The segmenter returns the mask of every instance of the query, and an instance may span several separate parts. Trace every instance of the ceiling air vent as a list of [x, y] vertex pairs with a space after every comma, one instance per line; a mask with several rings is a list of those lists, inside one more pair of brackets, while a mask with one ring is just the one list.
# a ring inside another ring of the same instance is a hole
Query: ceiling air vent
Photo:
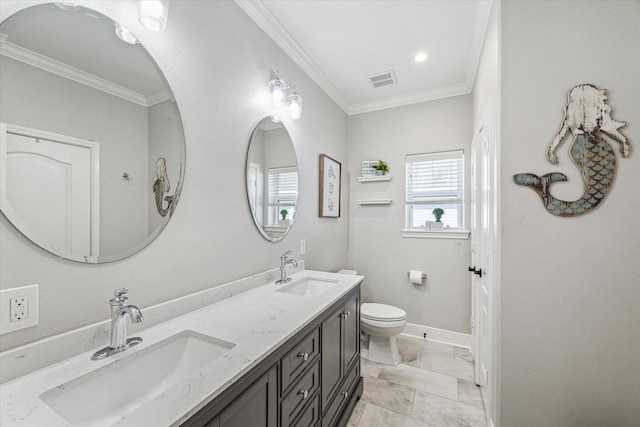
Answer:
[[397, 83], [397, 80], [394, 71], [389, 71], [381, 73], [369, 76], [369, 80], [373, 88], [376, 88]]

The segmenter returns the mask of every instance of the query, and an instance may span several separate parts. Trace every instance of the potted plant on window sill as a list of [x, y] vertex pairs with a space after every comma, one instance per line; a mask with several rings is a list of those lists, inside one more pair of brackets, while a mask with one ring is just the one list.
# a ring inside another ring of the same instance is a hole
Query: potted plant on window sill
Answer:
[[376, 170], [376, 175], [383, 175], [389, 171], [388, 165], [385, 161], [380, 160], [379, 161], [371, 166], [372, 168]]
[[442, 224], [441, 219], [442, 215], [446, 212], [441, 208], [435, 208], [432, 212], [436, 220], [434, 224], [432, 229], [438, 230], [442, 230], [443, 228], [443, 222]]

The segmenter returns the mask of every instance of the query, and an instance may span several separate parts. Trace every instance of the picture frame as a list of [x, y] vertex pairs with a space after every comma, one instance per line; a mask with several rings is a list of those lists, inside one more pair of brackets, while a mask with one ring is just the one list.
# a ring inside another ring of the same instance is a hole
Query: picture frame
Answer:
[[322, 153], [319, 157], [319, 217], [339, 218], [341, 210], [341, 163], [330, 157]]
[[364, 177], [371, 176], [375, 176], [377, 171], [372, 167], [373, 165], [378, 163], [378, 161], [376, 160], [365, 160], [361, 162], [361, 176]]

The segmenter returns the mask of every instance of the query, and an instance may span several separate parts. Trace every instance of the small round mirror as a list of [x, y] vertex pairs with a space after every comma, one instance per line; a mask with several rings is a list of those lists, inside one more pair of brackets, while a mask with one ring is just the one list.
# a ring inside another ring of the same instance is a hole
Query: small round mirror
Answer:
[[298, 196], [298, 174], [296, 156], [292, 140], [285, 126], [275, 117], [270, 116], [261, 120], [255, 128], [250, 138], [246, 166], [246, 173], [247, 193], [249, 205], [256, 227], [267, 240], [274, 242], [282, 240], [289, 231], [295, 218]]

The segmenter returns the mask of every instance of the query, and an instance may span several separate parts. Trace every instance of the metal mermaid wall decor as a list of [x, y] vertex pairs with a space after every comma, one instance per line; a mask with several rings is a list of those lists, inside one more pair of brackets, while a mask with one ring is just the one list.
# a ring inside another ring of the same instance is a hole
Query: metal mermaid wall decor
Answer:
[[539, 176], [532, 173], [522, 173], [514, 175], [513, 179], [516, 184], [530, 187], [540, 196], [547, 211], [556, 216], [575, 216], [591, 211], [603, 201], [615, 176], [615, 154], [609, 142], [602, 136], [601, 131], [619, 143], [622, 157], [628, 157], [630, 150], [630, 145], [625, 136], [617, 130], [627, 123], [611, 119], [611, 109], [606, 103], [605, 90], [601, 90], [590, 84], [582, 84], [571, 89], [568, 95], [568, 101], [564, 111], [564, 118], [559, 130], [547, 148], [546, 157], [553, 164], [558, 164], [556, 152], [569, 129], [574, 138], [570, 148], [569, 155], [581, 172], [584, 183], [584, 193], [581, 198], [573, 201], [559, 200], [550, 194], [550, 187], [553, 182], [567, 181], [566, 174], [555, 172]]

